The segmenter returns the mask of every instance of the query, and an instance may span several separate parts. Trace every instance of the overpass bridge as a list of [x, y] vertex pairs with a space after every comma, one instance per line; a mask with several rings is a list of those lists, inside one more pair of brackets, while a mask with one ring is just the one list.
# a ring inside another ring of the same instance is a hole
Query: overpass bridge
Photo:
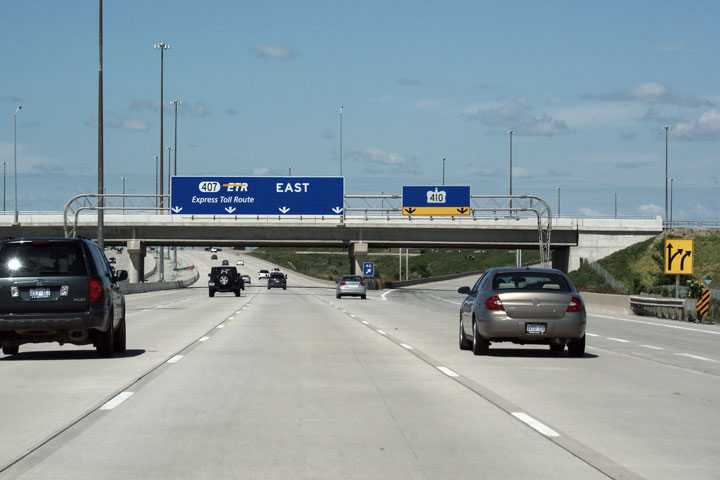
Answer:
[[[360, 272], [363, 260], [370, 248], [539, 249], [544, 262], [565, 271], [579, 269], [581, 257], [597, 260], [628, 246], [659, 234], [663, 231], [662, 218], [552, 218], [549, 206], [541, 198], [529, 196], [474, 197], [471, 216], [402, 216], [400, 195], [346, 196], [344, 215], [326, 216], [169, 215], [161, 197], [145, 195], [105, 195], [103, 199], [103, 236], [105, 245], [127, 246], [133, 267], [130, 272], [131, 281], [142, 280], [147, 246], [224, 246], [245, 247], [268, 246], [333, 247], [348, 249], [352, 270]], [[0, 232], [3, 237], [74, 236], [98, 238], [98, 195], [75, 196], [63, 213], [19, 214], [17, 224], [13, 224], [13, 215], [0, 216]]]

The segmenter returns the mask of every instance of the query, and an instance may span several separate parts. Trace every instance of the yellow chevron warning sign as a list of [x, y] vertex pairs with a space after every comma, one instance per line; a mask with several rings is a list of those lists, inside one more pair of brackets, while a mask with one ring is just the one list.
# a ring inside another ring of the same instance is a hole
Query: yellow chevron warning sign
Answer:
[[710, 290], [704, 289], [702, 292], [701, 296], [697, 303], [696, 307], [696, 311], [699, 316], [703, 316], [707, 315], [709, 307], [710, 294]]

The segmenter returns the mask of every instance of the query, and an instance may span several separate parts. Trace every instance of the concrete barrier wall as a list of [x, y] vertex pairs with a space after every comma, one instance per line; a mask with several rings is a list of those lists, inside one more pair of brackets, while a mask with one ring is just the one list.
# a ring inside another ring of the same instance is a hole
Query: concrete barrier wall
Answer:
[[199, 278], [199, 271], [196, 268], [191, 278], [176, 281], [164, 282], [129, 283], [121, 283], [120, 285], [121, 289], [124, 294], [144, 293], [148, 292], [165, 290], [178, 289], [187, 287], [195, 283]]
[[630, 296], [622, 295], [581, 292], [581, 295], [585, 303], [587, 312], [593, 314], [591, 313], [628, 314], [632, 316], [633, 312], [630, 306]]

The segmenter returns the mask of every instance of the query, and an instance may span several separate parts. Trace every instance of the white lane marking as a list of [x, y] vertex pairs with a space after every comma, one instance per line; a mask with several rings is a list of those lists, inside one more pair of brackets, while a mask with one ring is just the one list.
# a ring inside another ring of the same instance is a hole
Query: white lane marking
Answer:
[[446, 367], [439, 366], [436, 368], [445, 374], [450, 377], [459, 377], [459, 375], [450, 369]]
[[117, 395], [112, 399], [104, 404], [104, 405], [99, 408], [102, 410], [109, 410], [113, 409], [122, 403], [135, 393], [133, 392], [122, 392]]
[[229, 317], [228, 316], [228, 320], [234, 320], [235, 317], [233, 316]]
[[198, 341], [200, 342], [204, 342], [208, 340], [209, 340], [210, 337], [206, 336], [201, 337]]
[[443, 301], [449, 303], [457, 305], [462, 305], [462, 302], [453, 301], [449, 300], [436, 296], [431, 295], [431, 298], [435, 298], [435, 299]]
[[356, 315], [352, 314], [350, 314], [351, 319], [352, 318], [356, 318]]
[[685, 357], [693, 359], [711, 362], [716, 362], [715, 360], [708, 358], [691, 354], [683, 353], [676, 353], [676, 355]]
[[366, 321], [362, 321], [360, 322], [366, 325], [370, 324]]
[[669, 325], [651, 322], [619, 318], [617, 317], [606, 316], [602, 315], [590, 314], [590, 315], [595, 317], [615, 320], [632, 323], [636, 323], [656, 326], [668, 328], [684, 330], [696, 332], [700, 333], [720, 335], [720, 331], [711, 331], [673, 325]]
[[387, 333], [382, 330], [376, 330], [379, 334], [383, 335], [387, 335], [385, 334]]
[[599, 335], [595, 334], [587, 333], [586, 331], [586, 336], [593, 337], [599, 337]]
[[649, 345], [640, 345], [640, 347], [656, 350], [664, 350], [663, 348], [655, 346]]
[[219, 325], [215, 328], [220, 329], [221, 329], [225, 327], [225, 326], [226, 325], [223, 324]]
[[387, 300], [386, 296], [392, 292], [392, 290], [389, 290], [389, 291], [381, 295], [380, 297], [383, 301], [387, 301]]
[[535, 419], [524, 413], [520, 412], [512, 412], [512, 415], [528, 425], [540, 433], [546, 436], [554, 437], [558, 437], [560, 435], [550, 428]]
[[409, 345], [404, 343], [400, 343], [400, 345], [404, 348], [408, 350], [413, 350], [413, 347]]
[[625, 343], [631, 343], [630, 341], [622, 339], [610, 337], [607, 337], [607, 340], [616, 341], [616, 342]]
[[182, 355], [176, 355], [167, 361], [167, 363], [176, 363], [180, 361], [184, 356]]

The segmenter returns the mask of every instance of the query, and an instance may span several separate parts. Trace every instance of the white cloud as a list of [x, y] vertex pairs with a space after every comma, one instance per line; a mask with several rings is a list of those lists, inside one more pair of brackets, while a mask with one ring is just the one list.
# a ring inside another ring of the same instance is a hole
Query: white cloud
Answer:
[[697, 121], [691, 122], [678, 122], [671, 130], [672, 137], [690, 141], [696, 140], [705, 141], [711, 141], [720, 140], [720, 111], [716, 109], [712, 109], [701, 114]]
[[253, 175], [258, 176], [266, 176], [270, 173], [270, 169], [266, 168], [254, 168], [253, 171]]
[[660, 215], [664, 214], [664, 208], [656, 204], [646, 204], [638, 206], [638, 211], [643, 214]]
[[663, 103], [686, 107], [712, 107], [716, 104], [709, 100], [696, 97], [690, 94], [675, 94], [666, 86], [658, 82], [651, 81], [645, 83], [630, 87], [608, 94], [587, 94], [583, 97], [594, 99], [616, 101], [632, 101], [655, 104]]
[[529, 136], [550, 136], [571, 133], [570, 129], [565, 121], [554, 118], [547, 114], [535, 115], [530, 112], [534, 109], [526, 97], [519, 97], [511, 103], [469, 106], [462, 111], [461, 115], [469, 119], [479, 121], [485, 125], [493, 127], [501, 127], [515, 130], [517, 134]]
[[299, 55], [299, 52], [295, 51], [291, 45], [287, 44], [272, 45], [262, 44], [254, 44], [250, 47], [250, 51], [260, 58], [267, 58], [283, 60], [292, 58]]
[[375, 148], [367, 148], [351, 151], [348, 155], [353, 161], [363, 165], [366, 172], [379, 174], [389, 172], [411, 174], [418, 174], [418, 169], [417, 162], [413, 159], [408, 158], [396, 152], [389, 152]]
[[582, 207], [578, 210], [582, 216], [595, 217], [603, 216], [603, 215], [600, 211], [593, 209], [589, 207]]

